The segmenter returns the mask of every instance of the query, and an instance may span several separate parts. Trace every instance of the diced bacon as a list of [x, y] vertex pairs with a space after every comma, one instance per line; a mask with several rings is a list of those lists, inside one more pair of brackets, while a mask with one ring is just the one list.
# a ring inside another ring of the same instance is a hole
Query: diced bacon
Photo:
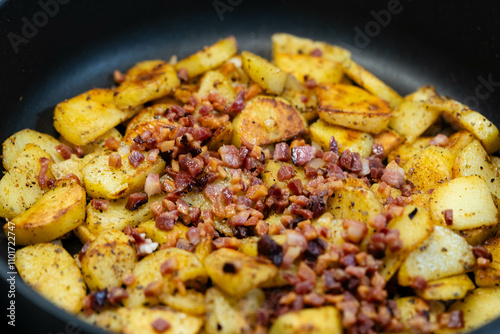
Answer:
[[273, 159], [278, 161], [282, 161], [286, 162], [290, 160], [290, 149], [287, 143], [279, 143], [275, 145], [275, 150], [273, 155]]
[[70, 159], [72, 153], [73, 155], [75, 152], [73, 149], [66, 145], [62, 144], [55, 146], [56, 151], [65, 159], [65, 160]]
[[43, 157], [39, 158], [40, 164], [40, 171], [38, 177], [38, 182], [39, 186], [43, 189], [49, 187], [53, 185], [55, 181], [52, 179], [47, 177], [47, 174], [50, 162], [50, 159]]
[[98, 210], [105, 211], [107, 210], [109, 203], [109, 201], [108, 200], [100, 199], [92, 199], [91, 202], [91, 206]]
[[122, 165], [122, 158], [120, 154], [118, 153], [113, 153], [109, 156], [108, 161], [109, 165], [114, 168], [117, 169], [121, 167]]
[[193, 136], [195, 140], [202, 142], [208, 139], [212, 136], [212, 132], [209, 128], [205, 127], [199, 127], [194, 130]]
[[385, 182], [389, 185], [396, 188], [400, 188], [404, 183], [404, 172], [403, 168], [399, 167], [396, 162], [392, 161], [387, 166], [382, 177], [381, 176], [381, 180]]
[[220, 147], [218, 151], [225, 166], [232, 168], [237, 168], [241, 167], [242, 163], [243, 163], [244, 157], [242, 159], [240, 152], [235, 146], [231, 145], [224, 145]]
[[318, 48], [316, 48], [312, 50], [309, 54], [310, 56], [317, 57], [321, 57], [323, 56], [323, 52]]
[[292, 179], [295, 175], [295, 171], [293, 167], [289, 165], [285, 165], [281, 167], [280, 168], [277, 173], [277, 177], [279, 181], [284, 181]]
[[229, 108], [229, 112], [233, 114], [238, 114], [242, 112], [245, 107], [246, 104], [244, 100], [245, 92], [246, 91], [240, 91], [237, 95], [234, 101]]
[[120, 142], [114, 137], [113, 136], [108, 138], [107, 138], [104, 143], [104, 146], [109, 149], [113, 150], [117, 150], [120, 146]]
[[313, 159], [314, 155], [314, 151], [313, 147], [308, 145], [303, 145], [305, 146], [299, 146], [292, 148], [291, 153], [291, 158], [294, 165], [298, 166], [302, 166], [304, 165], [312, 159]]
[[137, 209], [148, 201], [148, 195], [145, 193], [139, 192], [137, 193], [133, 193], [129, 195], [127, 202], [125, 206], [127, 210], [133, 211], [137, 210]]
[[446, 225], [450, 226], [453, 225], [453, 210], [451, 209], [446, 209], [448, 210], [444, 210], [444, 218]]
[[185, 68], [180, 68], [177, 73], [177, 77], [182, 81], [180, 82], [187, 82], [189, 79], [189, 73], [187, 69]]
[[152, 173], [147, 176], [144, 187], [144, 192], [149, 196], [150, 196], [161, 193], [162, 189], [162, 186], [160, 181], [159, 174], [155, 173]]
[[135, 168], [137, 168], [145, 159], [144, 155], [141, 152], [137, 151], [133, 151], [129, 154], [128, 159], [131, 165]]
[[372, 147], [372, 153], [375, 158], [383, 159], [385, 156], [385, 151], [383, 145], [380, 143], [375, 143]]
[[449, 140], [447, 136], [443, 134], [438, 134], [428, 143], [431, 145], [432, 145], [444, 147], [448, 145], [449, 144]]

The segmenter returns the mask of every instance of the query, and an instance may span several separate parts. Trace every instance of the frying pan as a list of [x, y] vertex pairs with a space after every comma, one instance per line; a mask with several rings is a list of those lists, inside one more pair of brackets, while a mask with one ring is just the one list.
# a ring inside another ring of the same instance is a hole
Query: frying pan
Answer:
[[[54, 106], [59, 102], [94, 87], [110, 87], [113, 69], [125, 70], [140, 60], [160, 58], [168, 60], [173, 53], [182, 58], [227, 35], [236, 35], [241, 50], [246, 49], [270, 57], [270, 35], [276, 31], [287, 32], [341, 45], [351, 50], [356, 60], [402, 94], [406, 94], [423, 85], [433, 84], [439, 92], [464, 102], [484, 114], [499, 127], [500, 116], [496, 109], [500, 104], [500, 3], [491, 1], [453, 2], [397, 0], [371, 1], [274, 1], [226, 0], [192, 1], [143, 0], [139, 1], [111, 0], [44, 0], [38, 1], [0, 0], [0, 141], [26, 127], [54, 135], [52, 116]], [[54, 307], [24, 284], [17, 275], [15, 285], [15, 330], [22, 333], [105, 333]], [[7, 324], [6, 312], [11, 299], [6, 296], [11, 286], [6, 281], [9, 277], [7, 240], [2, 232], [0, 239], [0, 259], [2, 326]], [[500, 333], [500, 319], [480, 329], [475, 333]], [[72, 240], [64, 242], [65, 247], [76, 252], [81, 245]], [[4, 333], [14, 332], [10, 326]]]

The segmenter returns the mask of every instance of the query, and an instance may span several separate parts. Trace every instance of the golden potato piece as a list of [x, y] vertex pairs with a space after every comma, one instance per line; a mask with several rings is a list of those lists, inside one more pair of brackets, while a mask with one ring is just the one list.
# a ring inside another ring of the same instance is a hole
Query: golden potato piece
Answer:
[[49, 135], [38, 132], [34, 130], [24, 129], [14, 134], [5, 140], [2, 145], [3, 150], [2, 153], [2, 160], [5, 170], [9, 171], [24, 148], [28, 144], [35, 144], [48, 153], [54, 162], [59, 162], [64, 160], [56, 150], [56, 146], [62, 144], [56, 139]]
[[198, 334], [203, 324], [203, 319], [180, 312], [173, 311], [165, 307], [150, 308], [142, 307], [135, 307], [131, 308], [127, 307], [118, 309], [118, 314], [122, 319], [123, 326], [122, 330], [124, 334], [135, 334], [139, 333], [146, 334], [158, 334], [158, 332], [153, 326], [153, 322], [166, 322], [170, 325], [169, 329], [164, 330], [163, 333], [168, 334]]
[[467, 294], [467, 293], [475, 288], [475, 285], [467, 275], [468, 274], [463, 274], [440, 279], [430, 282], [428, 282], [426, 287], [422, 289], [416, 289], [416, 294], [421, 297], [427, 300], [440, 300], [444, 301], [460, 299], [464, 298]]
[[211, 137], [206, 144], [209, 150], [217, 151], [220, 146], [230, 144], [232, 140], [233, 136], [234, 128], [232, 122], [228, 121], [224, 123], [213, 132]]
[[326, 211], [332, 214], [335, 219], [347, 218], [368, 223], [370, 219], [381, 213], [382, 209], [382, 206], [371, 190], [360, 188], [355, 188], [346, 186], [336, 189], [333, 196], [329, 198]]
[[200, 81], [200, 87], [198, 91], [198, 95], [202, 97], [207, 96], [211, 93], [217, 93], [224, 97], [228, 104], [232, 103], [236, 97], [236, 94], [228, 78], [223, 74], [219, 71], [209, 71], [204, 74]]
[[269, 188], [274, 184], [275, 184], [282, 189], [288, 189], [287, 186], [290, 180], [286, 181], [279, 181], [277, 176], [279, 169], [283, 166], [290, 166], [294, 169], [295, 173], [295, 177], [293, 179], [299, 178], [301, 180], [304, 187], [308, 181], [306, 178], [304, 169], [296, 166], [291, 163], [275, 161], [276, 160], [270, 160], [265, 164], [265, 169], [261, 172], [261, 176], [263, 181], [265, 185]]
[[419, 247], [409, 254], [399, 270], [398, 277], [398, 281], [401, 286], [409, 286], [418, 275], [428, 281], [433, 281], [442, 278], [462, 274], [471, 270], [475, 264], [476, 260], [472, 252], [472, 247], [460, 236], [456, 234], [446, 227], [439, 226], [435, 226], [432, 233]]
[[391, 117], [391, 111], [387, 102], [376, 96], [369, 93], [361, 88], [339, 84], [324, 84], [317, 87], [318, 101], [318, 113], [320, 118], [331, 124], [338, 125], [361, 131], [373, 133], [377, 133], [386, 129]]
[[276, 53], [274, 56], [274, 62], [276, 66], [284, 71], [293, 75], [303, 83], [308, 80], [313, 79], [318, 83], [339, 83], [343, 76], [343, 69], [341, 63], [337, 62], [321, 57], [317, 57], [304, 54]]
[[73, 231], [73, 232], [78, 239], [79, 239], [82, 244], [86, 244], [88, 242], [94, 241], [96, 236], [92, 233], [91, 233], [87, 227], [83, 222], [82, 224], [76, 227]]
[[79, 314], [79, 318], [89, 323], [109, 331], [116, 333], [120, 333], [122, 330], [122, 318], [118, 315], [118, 310], [112, 309], [107, 309], [100, 312], [99, 313], [95, 312], [90, 315], [83, 313]]
[[498, 211], [494, 203], [490, 192], [485, 181], [482, 177], [473, 175], [474, 176], [460, 177], [452, 180], [439, 186], [432, 194], [430, 202], [430, 210], [432, 219], [435, 223], [443, 226], [447, 226], [445, 215], [445, 210], [452, 210], [452, 221], [448, 228], [455, 230], [472, 229], [484, 226], [490, 226], [498, 223]]
[[305, 121], [297, 111], [287, 102], [284, 99], [265, 96], [257, 96], [246, 104], [244, 109], [233, 121], [234, 130], [232, 142], [235, 146], [241, 146], [241, 144], [251, 148], [255, 145], [262, 146], [282, 141], [286, 141], [306, 132], [306, 125]]
[[255, 257], [251, 257], [231, 249], [223, 248], [209, 254], [205, 260], [205, 269], [215, 285], [222, 290], [232, 296], [242, 296], [253, 288], [257, 287], [262, 283], [277, 275], [278, 271], [277, 267], [273, 264], [269, 264], [258, 261]]
[[[40, 158], [52, 159], [50, 155], [38, 146], [34, 144], [27, 144], [21, 152], [16, 160], [12, 165], [9, 171], [4, 175], [0, 181], [0, 216], [4, 218], [11, 219], [22, 213], [29, 208], [43, 195], [44, 191], [39, 185], [38, 178], [41, 169]], [[49, 169], [46, 177], [53, 178], [52, 174], [49, 170], [53, 162], [49, 162]]]
[[346, 49], [320, 41], [314, 41], [310, 39], [296, 36], [284, 33], [276, 33], [271, 36], [273, 59], [276, 54], [280, 53], [303, 54], [308, 55], [313, 51], [317, 50], [321, 51], [323, 58], [337, 62], [342, 62], [350, 57], [350, 52]]
[[180, 238], [185, 238], [186, 232], [190, 229], [183, 224], [175, 224], [173, 229], [169, 231], [159, 230], [155, 225], [155, 220], [149, 220], [139, 224], [138, 228], [145, 231], [146, 237], [159, 244], [160, 245], [166, 244], [171, 245], [176, 245], [177, 240]]
[[475, 140], [475, 137], [470, 133], [464, 130], [463, 130], [456, 132], [450, 136], [449, 137], [449, 142], [447, 146], [446, 147], [451, 151], [455, 158], [461, 151], [464, 148]]
[[[84, 221], [86, 200], [85, 190], [79, 185], [74, 183], [70, 184], [65, 183], [45, 193], [34, 205], [11, 221], [15, 225], [16, 245], [25, 245], [51, 241], [60, 237], [74, 229]], [[4, 225], [5, 230], [8, 225]]]
[[332, 306], [326, 306], [322, 307], [309, 309], [304, 309], [300, 311], [290, 312], [281, 316], [276, 319], [269, 332], [271, 334], [280, 334], [284, 333], [295, 334], [302, 334], [306, 333], [311, 334], [339, 334], [343, 333], [341, 316], [338, 310]]
[[55, 178], [57, 180], [62, 179], [66, 176], [70, 174], [74, 174], [81, 181], [83, 181], [83, 177], [82, 170], [94, 157], [102, 153], [103, 150], [97, 150], [96, 152], [88, 154], [79, 159], [76, 155], [72, 154], [70, 158], [66, 160], [56, 163], [50, 164], [50, 170]]
[[202, 50], [180, 61], [175, 65], [175, 69], [178, 71], [184, 67], [188, 72], [190, 77], [194, 77], [207, 71], [215, 68], [219, 66], [236, 54], [238, 46], [236, 40], [232, 35], [230, 37], [220, 40], [216, 43], [208, 47], [206, 47]]
[[491, 122], [479, 113], [456, 101], [442, 96], [436, 96], [427, 101], [428, 105], [441, 112], [445, 120], [451, 124], [454, 128], [459, 129], [466, 130], [471, 133], [480, 140], [488, 153], [494, 153], [500, 149], [500, 133], [497, 127]]
[[132, 153], [122, 156], [122, 161], [120, 169], [109, 166], [109, 151], [98, 155], [93, 159], [82, 169], [84, 183], [88, 194], [94, 198], [118, 199], [136, 191], [142, 190], [146, 179], [147, 175], [151, 173], [162, 173], [165, 167], [165, 161], [159, 157], [155, 162], [150, 162], [145, 158], [135, 169], [129, 161], [129, 157]]
[[114, 102], [117, 107], [121, 109], [126, 109], [139, 106], [149, 101], [160, 98], [172, 92], [180, 85], [180, 81], [173, 66], [161, 60], [150, 60], [137, 63], [126, 74], [126, 78], [115, 91], [114, 98]]
[[19, 274], [25, 283], [53, 303], [69, 312], [74, 313], [79, 312], [82, 307], [82, 300], [86, 293], [86, 289], [81, 272], [72, 256], [62, 247], [51, 243], [50, 243], [41, 243], [34, 245], [25, 247], [16, 251], [15, 262]]
[[492, 257], [491, 263], [485, 268], [476, 268], [475, 273], [475, 280], [476, 284], [480, 287], [485, 287], [500, 286], [500, 236], [494, 236], [483, 243], [484, 248], [491, 253]]
[[363, 157], [367, 157], [371, 155], [374, 141], [373, 137], [368, 133], [354, 130], [335, 125], [330, 124], [321, 119], [319, 119], [309, 126], [309, 133], [312, 141], [313, 141], [320, 145], [324, 151], [328, 151], [329, 149], [330, 138], [333, 136], [338, 143], [339, 153], [341, 153], [348, 148], [352, 152], [357, 152]]
[[96, 140], [110, 130], [125, 120], [131, 117], [136, 113], [136, 109], [124, 110], [120, 110], [114, 103], [114, 91], [107, 89], [93, 89], [70, 99], [62, 102], [57, 105], [54, 112], [54, 127], [66, 140], [75, 145], [86, 145]]
[[317, 118], [317, 96], [314, 90], [307, 89], [299, 80], [292, 75], [288, 74], [284, 90], [281, 96], [283, 98], [290, 102], [290, 103], [308, 122], [313, 120]]
[[493, 237], [497, 234], [500, 229], [500, 224], [497, 223], [493, 225], [487, 226], [482, 226], [477, 228], [454, 231], [464, 238], [470, 245], [475, 246], [482, 244], [486, 240]]
[[243, 51], [241, 54], [242, 58], [242, 67], [249, 77], [261, 87], [269, 93], [278, 95], [282, 93], [285, 87], [287, 77], [287, 73], [269, 62], [267, 60], [247, 51]]
[[385, 130], [375, 135], [373, 139], [374, 144], [381, 144], [384, 149], [384, 154], [381, 156], [386, 157], [404, 141], [404, 138], [399, 135], [393, 131], [391, 130]]
[[388, 154], [388, 162], [395, 161], [393, 160], [399, 159], [399, 165], [402, 166], [415, 155], [421, 151], [425, 148], [430, 145], [430, 141], [434, 138], [430, 137], [420, 137], [412, 143], [404, 143], [398, 146]]
[[390, 87], [378, 78], [358, 64], [349, 58], [344, 61], [343, 65], [346, 75], [359, 85], [371, 93], [379, 97], [388, 102], [391, 108], [394, 108], [402, 102], [401, 96]]
[[178, 311], [186, 313], [191, 315], [198, 316], [202, 316], [206, 313], [205, 302], [205, 298], [204, 294], [195, 290], [189, 289], [182, 293], [178, 291], [174, 293], [170, 292], [162, 292], [158, 297], [161, 303], [166, 305]]
[[123, 281], [122, 277], [125, 272], [133, 269], [137, 261], [135, 247], [131, 244], [127, 235], [120, 231], [114, 230], [105, 230], [98, 235], [83, 254], [80, 261], [83, 276], [87, 285], [90, 290], [95, 291], [101, 290], [105, 288], [118, 287], [122, 285]]

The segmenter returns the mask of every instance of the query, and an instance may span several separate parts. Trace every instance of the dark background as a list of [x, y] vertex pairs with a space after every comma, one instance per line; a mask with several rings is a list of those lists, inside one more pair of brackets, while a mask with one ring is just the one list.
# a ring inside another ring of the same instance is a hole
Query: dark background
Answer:
[[[390, 23], [380, 27], [380, 31], [361, 43], [358, 31], [365, 31], [366, 25], [375, 21], [372, 11], [386, 10], [390, 1], [253, 1], [249, 0], [187, 1], [64, 0], [45, 22], [38, 12], [43, 10], [39, 2], [14, 0], [0, 3], [0, 141], [26, 127], [53, 134], [52, 119], [53, 108], [59, 102], [94, 87], [109, 87], [112, 83], [113, 69], [125, 70], [139, 60], [158, 58], [168, 60], [173, 53], [183, 57], [228, 35], [236, 35], [241, 50], [246, 49], [270, 57], [270, 37], [273, 32], [282, 31], [342, 45], [352, 51], [354, 59], [392, 86], [401, 94], [406, 94], [423, 85], [434, 84], [438, 92], [469, 103], [500, 126], [500, 116], [497, 111], [500, 100], [500, 4], [493, 1], [420, 1], [400, 0], [401, 13], [391, 15]], [[18, 279], [16, 283], [16, 325], [24, 332], [51, 333], [81, 333], [90, 329], [56, 308], [35, 294]], [[0, 275], [2, 279], [0, 294], [1, 307], [5, 315], [7, 295], [5, 281], [7, 269], [5, 261], [7, 249], [6, 240], [3, 234], [0, 238]], [[37, 17], [41, 26], [20, 44], [16, 53], [7, 36], [22, 35], [26, 21], [32, 24]], [[224, 4], [232, 9], [219, 16], [214, 4]], [[484, 333], [500, 332], [497, 323], [483, 329]], [[493, 82], [487, 91], [483, 81]], [[41, 1], [46, 4], [55, 0]], [[6, 323], [4, 314], [1, 323]]]

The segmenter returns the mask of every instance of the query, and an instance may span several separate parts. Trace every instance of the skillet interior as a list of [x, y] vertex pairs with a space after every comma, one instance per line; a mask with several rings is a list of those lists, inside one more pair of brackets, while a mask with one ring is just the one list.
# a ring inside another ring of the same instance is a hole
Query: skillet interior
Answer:
[[[139, 60], [158, 58], [167, 60], [173, 53], [183, 57], [231, 33], [236, 36], [241, 50], [247, 49], [265, 56], [270, 57], [270, 34], [281, 31], [343, 45], [353, 51], [353, 57], [403, 95], [423, 85], [432, 84], [441, 93], [472, 104], [495, 123], [500, 126], [500, 114], [495, 110], [500, 103], [500, 44], [495, 44], [500, 39], [499, 4], [485, 1], [469, 4], [399, 0], [400, 13], [391, 15], [390, 23], [384, 26], [368, 40], [362, 41], [354, 27], [365, 30], [367, 23], [376, 22], [371, 11], [380, 12], [396, 1], [383, 1], [332, 3], [316, 1], [272, 1], [268, 2], [236, 0], [202, 1], [125, 1], [113, 0], [61, 1], [57, 13], [15, 52], [7, 37], [10, 32], [22, 36], [23, 16], [33, 23], [33, 15], [42, 10], [36, 1], [26, 2], [12, 0], [0, 7], [0, 30], [3, 37], [0, 41], [0, 94], [2, 121], [0, 125], [0, 141], [4, 140], [13, 133], [27, 127], [43, 132], [55, 134], [52, 124], [53, 107], [59, 102], [94, 87], [107, 87], [112, 85], [112, 71], [116, 69], [125, 70]], [[60, 311], [35, 293], [17, 278], [16, 287], [16, 328], [22, 332], [65, 333], [101, 332]], [[2, 285], [1, 309], [5, 312], [7, 305], [7, 242], [2, 232], [0, 239], [0, 273]], [[477, 331], [481, 333], [500, 333], [500, 319]], [[214, 7], [216, 3], [228, 6], [221, 19]], [[483, 82], [489, 79], [491, 83], [489, 92]], [[64, 244], [77, 250], [76, 244]]]

